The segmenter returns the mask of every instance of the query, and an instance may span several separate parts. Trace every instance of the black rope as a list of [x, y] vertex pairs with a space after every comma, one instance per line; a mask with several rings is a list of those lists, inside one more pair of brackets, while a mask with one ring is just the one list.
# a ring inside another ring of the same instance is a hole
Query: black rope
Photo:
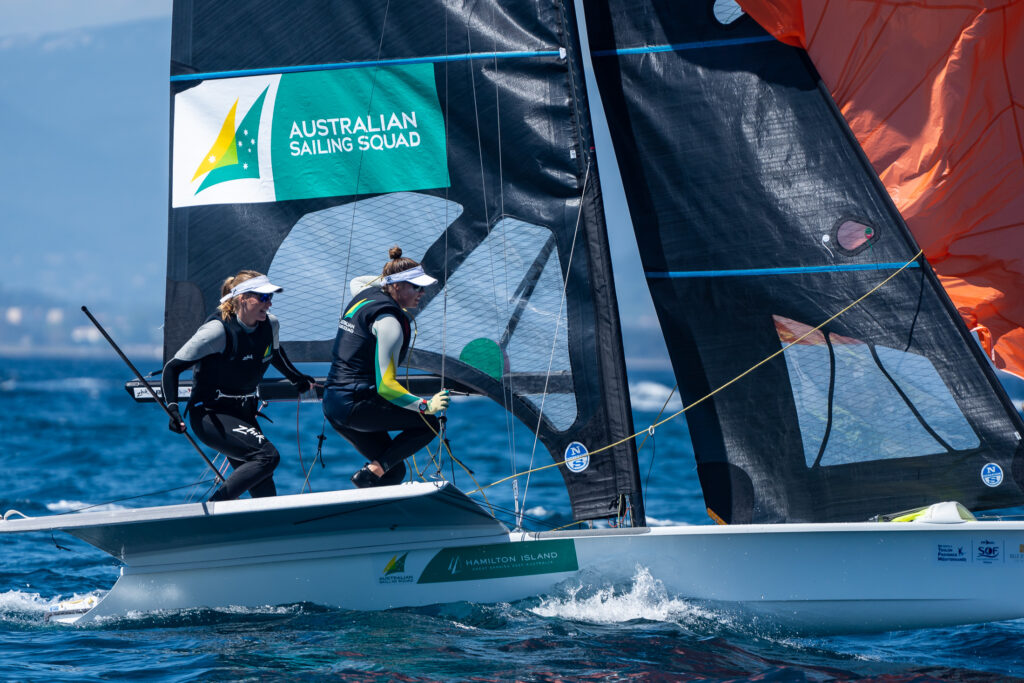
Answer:
[[321, 433], [317, 436], [318, 442], [316, 457], [324, 470], [326, 468], [326, 464], [322, 456], [323, 445], [326, 440], [325, 432], [326, 418], [324, 418]]
[[651, 474], [655, 460], [656, 456], [656, 439], [654, 434], [650, 434], [652, 445], [652, 453], [647, 474], [645, 478], [644, 490], [649, 490], [649, 478]]

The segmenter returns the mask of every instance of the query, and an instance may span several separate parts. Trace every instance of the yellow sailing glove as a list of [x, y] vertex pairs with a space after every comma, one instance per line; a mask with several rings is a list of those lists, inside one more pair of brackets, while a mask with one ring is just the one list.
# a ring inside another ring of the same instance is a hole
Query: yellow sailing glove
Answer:
[[444, 389], [431, 397], [427, 402], [427, 406], [424, 412], [427, 414], [433, 415], [441, 411], [447, 410], [449, 406], [450, 402], [449, 390]]

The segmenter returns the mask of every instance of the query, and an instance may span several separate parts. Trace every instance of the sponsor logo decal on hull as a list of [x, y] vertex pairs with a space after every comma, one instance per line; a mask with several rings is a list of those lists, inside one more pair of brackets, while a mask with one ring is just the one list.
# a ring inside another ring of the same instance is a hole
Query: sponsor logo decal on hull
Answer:
[[379, 584], [412, 583], [414, 580], [414, 576], [406, 573], [405, 564], [408, 552], [399, 555], [395, 555], [391, 557], [378, 580]]
[[420, 576], [418, 583], [437, 583], [501, 578], [574, 571], [578, 570], [578, 563], [573, 539], [518, 543], [508, 543], [448, 548], [442, 549], [430, 561]]

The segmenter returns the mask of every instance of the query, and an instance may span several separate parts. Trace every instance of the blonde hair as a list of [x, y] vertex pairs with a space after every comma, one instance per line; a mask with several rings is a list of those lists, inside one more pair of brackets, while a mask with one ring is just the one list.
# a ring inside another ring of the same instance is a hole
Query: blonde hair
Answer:
[[[233, 288], [245, 281], [263, 275], [262, 273], [252, 270], [241, 270], [235, 275], [227, 278], [222, 285], [221, 290], [221, 297], [227, 296]], [[236, 313], [237, 309], [236, 302], [237, 297], [233, 297], [219, 305], [217, 309], [222, 320], [226, 320]]]

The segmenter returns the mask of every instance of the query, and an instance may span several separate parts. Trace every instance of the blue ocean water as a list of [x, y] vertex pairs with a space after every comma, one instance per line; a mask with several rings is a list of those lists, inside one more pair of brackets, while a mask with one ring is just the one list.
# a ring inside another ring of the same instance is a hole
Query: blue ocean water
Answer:
[[[271, 605], [257, 609], [207, 609], [136, 615], [80, 629], [46, 622], [47, 608], [73, 596], [102, 595], [116, 579], [118, 565], [112, 558], [69, 536], [0, 535], [0, 679], [14, 681], [191, 680], [574, 680], [955, 681], [1024, 680], [1024, 621], [862, 636], [799, 638], [772, 635], [671, 594], [640, 565], [631, 582], [495, 605], [460, 603], [369, 613], [327, 608], [313, 604]], [[205, 478], [203, 463], [181, 438], [170, 433], [157, 406], [133, 403], [122, 386], [129, 373], [119, 360], [0, 359], [0, 512], [15, 509], [30, 516], [60, 513], [99, 503], [129, 507], [177, 503], [202, 495], [206, 488], [188, 485]], [[458, 399], [450, 412], [450, 436], [455, 454], [472, 468], [478, 482], [491, 482], [510, 474], [512, 448], [519, 470], [551, 461], [526, 428], [508, 429], [504, 414], [485, 399]], [[682, 419], [661, 426], [639, 452], [650, 523], [708, 524]], [[323, 423], [318, 403], [270, 405], [267, 432], [284, 456], [275, 478], [282, 493], [300, 491]], [[568, 523], [569, 507], [557, 473], [551, 468], [519, 483], [519, 496], [535, 529]], [[315, 491], [349, 487], [348, 477], [362, 463], [329, 428], [323, 454], [326, 467], [313, 464], [310, 482]], [[638, 430], [654, 421], [674, 382], [668, 373], [631, 374], [630, 391]], [[513, 508], [513, 488], [506, 484], [488, 490], [488, 499], [501, 512]], [[472, 487], [465, 474], [455, 471], [455, 482], [465, 489]], [[680, 408], [674, 396], [665, 414]], [[992, 590], [1022, 590], [1019, 585]]]

